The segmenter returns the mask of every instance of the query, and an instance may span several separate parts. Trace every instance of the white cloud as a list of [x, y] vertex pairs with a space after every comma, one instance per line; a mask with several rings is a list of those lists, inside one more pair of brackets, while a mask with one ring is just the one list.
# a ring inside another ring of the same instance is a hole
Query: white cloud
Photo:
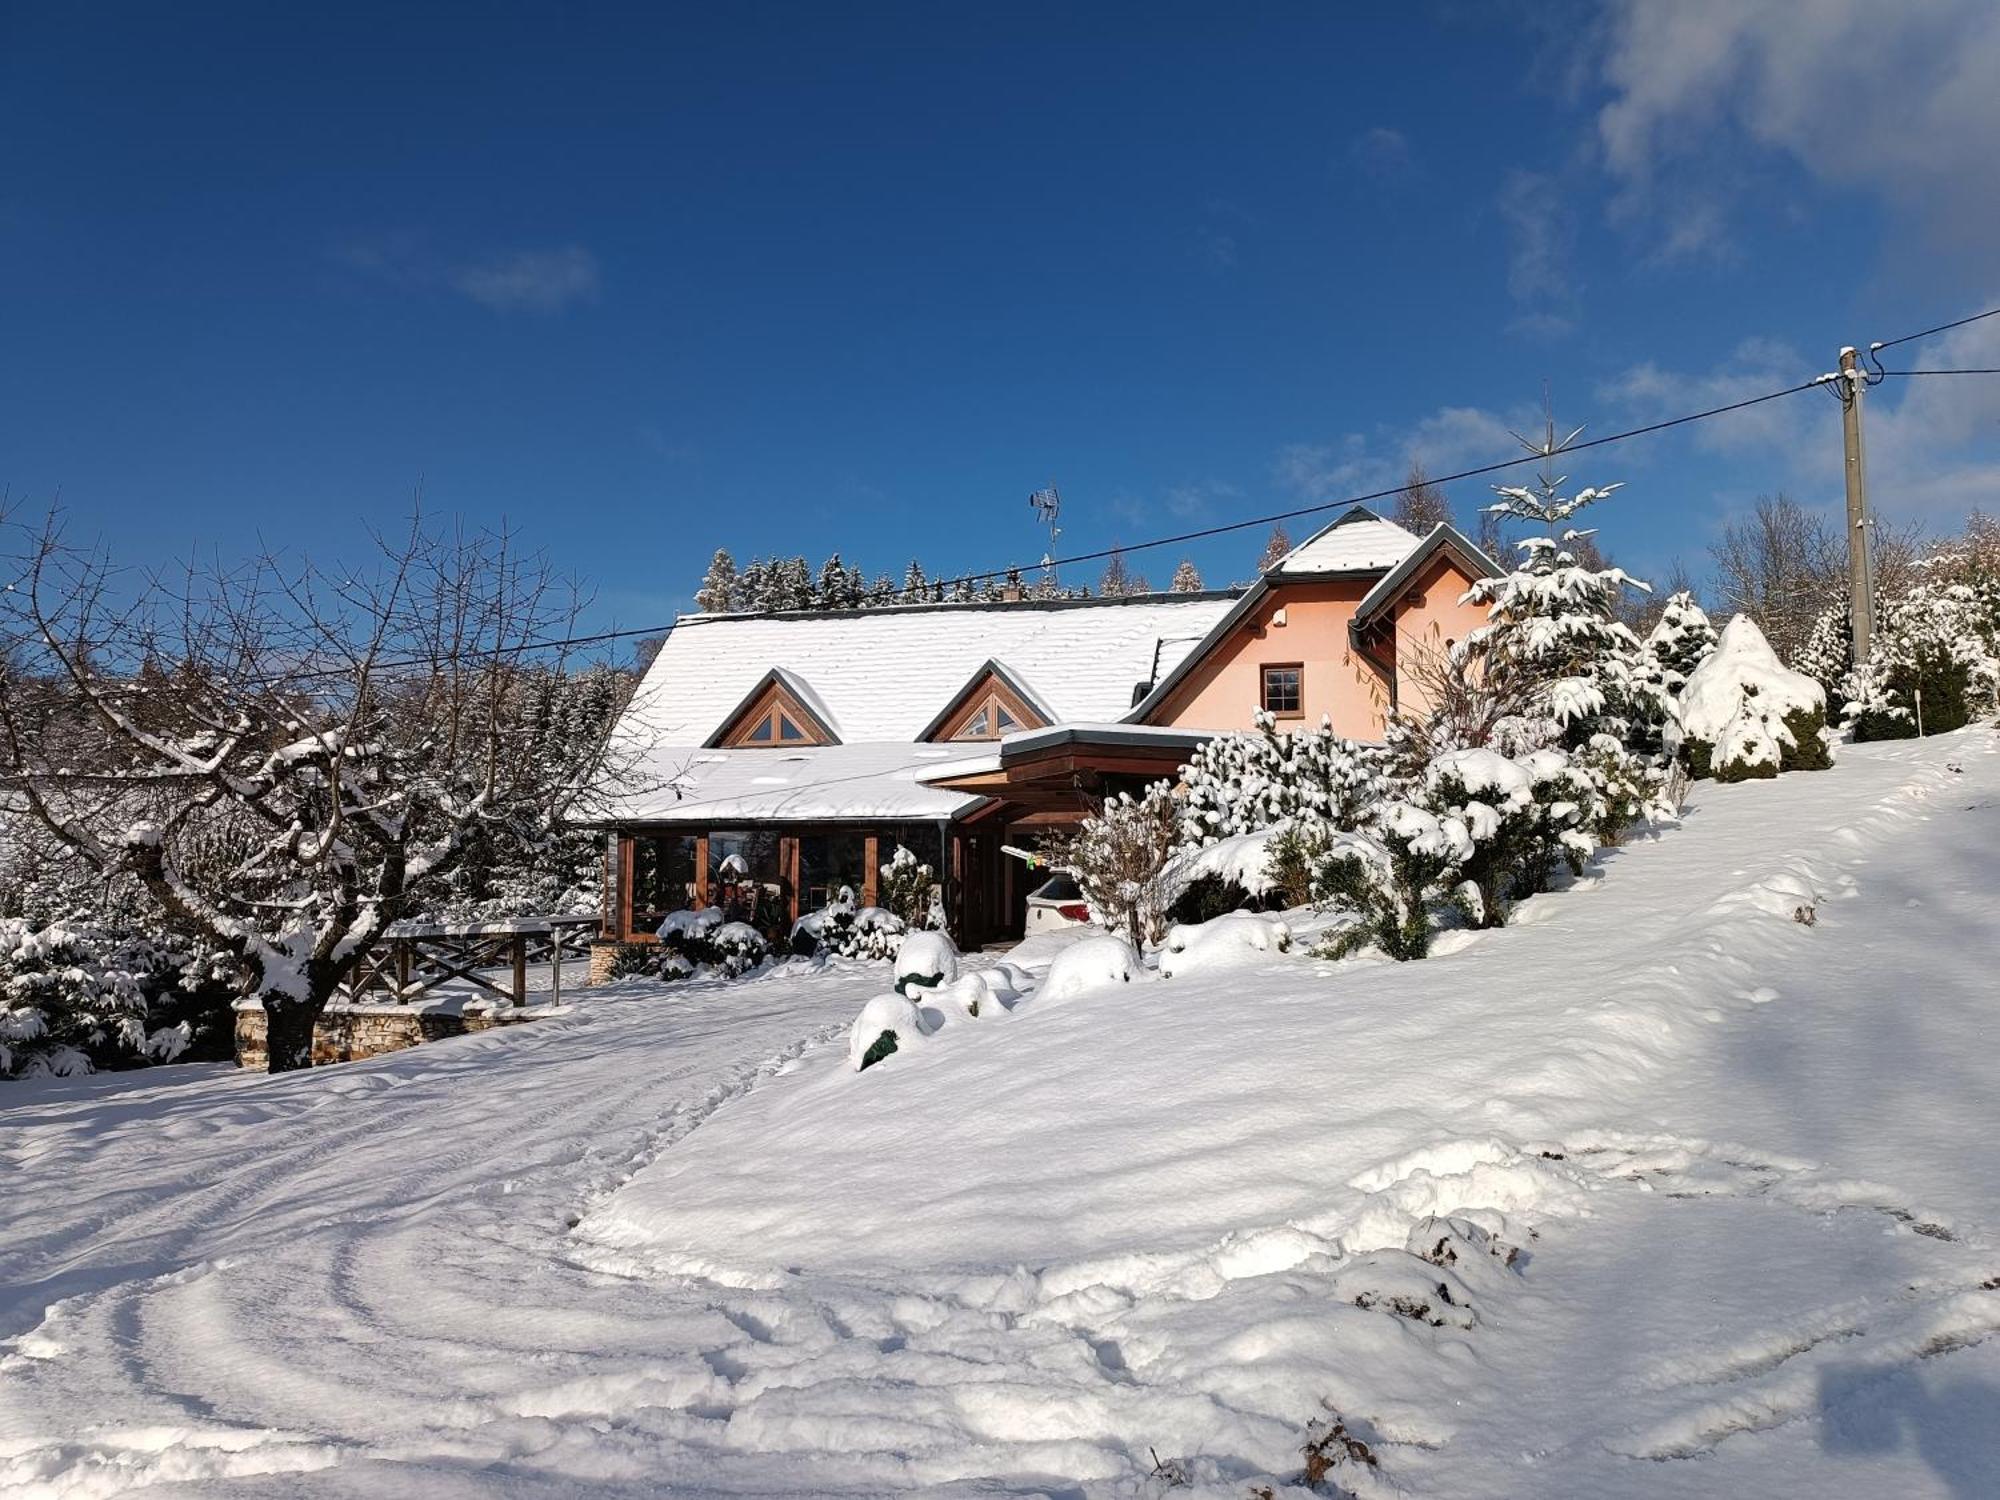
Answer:
[[1505, 176], [1495, 202], [1509, 239], [1507, 285], [1519, 311], [1511, 330], [1550, 337], [1564, 333], [1573, 325], [1577, 294], [1573, 279], [1572, 259], [1576, 234], [1574, 214], [1556, 177], [1523, 169], [1514, 169]]
[[1348, 154], [1354, 164], [1372, 176], [1387, 178], [1402, 176], [1412, 170], [1413, 158], [1410, 143], [1402, 132], [1391, 127], [1376, 125], [1363, 132], [1350, 143]]
[[1596, 121], [1605, 166], [1623, 186], [1622, 208], [1658, 226], [1656, 253], [1664, 259], [1726, 246], [1725, 208], [1757, 166], [1741, 152], [1745, 143], [1796, 162], [1823, 184], [1873, 193], [1914, 211], [1943, 238], [1990, 250], [2000, 237], [2000, 7], [1991, 0], [1813, 0], [1809, 3], [1754, 3], [1750, 0], [1613, 0], [1599, 70], [1612, 95]]
[[597, 258], [582, 246], [572, 245], [549, 250], [513, 251], [457, 268], [450, 276], [451, 284], [464, 295], [495, 310], [553, 314], [579, 302], [594, 301], [600, 288]]
[[[1974, 507], [2000, 508], [2000, 376], [1889, 377], [1865, 397], [1864, 420], [1871, 500], [1886, 520], [1915, 519], [1950, 527]], [[1791, 488], [1809, 504], [1836, 505], [1842, 493], [1844, 457], [1837, 405], [1830, 395], [1810, 391], [1682, 428], [1686, 440], [1699, 450], [1733, 459], [1763, 488]], [[1826, 367], [1779, 340], [1754, 339], [1744, 342], [1722, 364], [1708, 371], [1675, 372], [1651, 362], [1634, 365], [1599, 388], [1599, 397], [1639, 424], [1796, 385]], [[1885, 353], [1885, 364], [1896, 369], [2000, 368], [2000, 318]]]
[[1278, 480], [1287, 490], [1313, 502], [1331, 501], [1350, 495], [1395, 489], [1403, 483], [1413, 462], [1435, 477], [1508, 459], [1524, 452], [1516, 433], [1531, 435], [1540, 428], [1540, 418], [1525, 409], [1504, 415], [1479, 407], [1457, 406], [1440, 408], [1406, 429], [1347, 434], [1328, 445], [1293, 444], [1280, 451], [1273, 468]]

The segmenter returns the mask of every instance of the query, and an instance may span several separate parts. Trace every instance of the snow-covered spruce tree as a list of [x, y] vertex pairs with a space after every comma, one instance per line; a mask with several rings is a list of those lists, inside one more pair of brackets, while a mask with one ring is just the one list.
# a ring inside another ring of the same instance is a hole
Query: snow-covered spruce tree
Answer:
[[1322, 822], [1331, 827], [1358, 827], [1371, 804], [1386, 794], [1386, 759], [1381, 749], [1337, 736], [1326, 720], [1315, 730], [1278, 732], [1274, 716], [1260, 709], [1254, 713], [1255, 731], [1218, 735], [1199, 748], [1181, 770], [1183, 792], [1179, 802], [1180, 845], [1195, 849], [1235, 835], [1250, 833], [1293, 819]]
[[1723, 629], [1716, 650], [1690, 676], [1667, 726], [1666, 749], [1685, 764], [1692, 775], [1726, 781], [1773, 777], [1782, 771], [1823, 769], [1831, 764], [1825, 741], [1825, 693], [1811, 678], [1783, 666], [1750, 615], [1739, 613]]
[[1204, 586], [1201, 576], [1192, 561], [1184, 558], [1177, 565], [1169, 585], [1169, 593], [1190, 593], [1201, 592]]
[[1848, 599], [1844, 592], [1837, 600], [1827, 605], [1814, 620], [1788, 665], [1819, 683], [1832, 704], [1842, 702], [1839, 690], [1853, 667], [1851, 619]]
[[1707, 615], [1689, 592], [1680, 590], [1665, 601], [1659, 620], [1645, 642], [1647, 652], [1663, 671], [1665, 690], [1671, 694], [1677, 694], [1695, 669], [1715, 650], [1719, 637]]
[[1173, 893], [1166, 872], [1179, 838], [1174, 796], [1167, 782], [1150, 785], [1138, 799], [1122, 792], [1104, 801], [1093, 815], [1084, 821], [1068, 852], [1068, 861], [1095, 920], [1112, 931], [1124, 930], [1135, 947], [1162, 939]]
[[[310, 1066], [312, 1027], [345, 978], [390, 923], [422, 907], [482, 831], [541, 829], [579, 814], [623, 779], [603, 740], [555, 745], [549, 757], [515, 754], [517, 666], [539, 643], [569, 635], [582, 603], [538, 556], [522, 556], [511, 537], [432, 530], [415, 520], [402, 543], [381, 542], [372, 568], [288, 565], [273, 557], [130, 586], [103, 555], [66, 546], [54, 524], [24, 537], [17, 580], [0, 599], [0, 622], [15, 671], [0, 676], [0, 778], [28, 812], [102, 874], [130, 876], [162, 914], [229, 954], [266, 1015], [272, 1072]], [[247, 829], [251, 852], [228, 864], [208, 857], [215, 838]], [[137, 667], [146, 660], [179, 664], [169, 680], [140, 683]]]
[[1627, 587], [1645, 591], [1647, 586], [1618, 567], [1589, 565], [1592, 533], [1566, 525], [1580, 511], [1617, 490], [1619, 484], [1560, 494], [1565, 478], [1546, 470], [1532, 487], [1495, 487], [1500, 501], [1489, 509], [1505, 518], [1544, 529], [1516, 544], [1525, 556], [1514, 572], [1475, 582], [1465, 598], [1488, 607], [1488, 622], [1468, 636], [1473, 649], [1511, 660], [1537, 681], [1538, 712], [1560, 724], [1565, 748], [1580, 748], [1605, 733], [1635, 752], [1649, 752], [1650, 728], [1665, 716], [1662, 694], [1646, 669], [1646, 655], [1636, 636], [1617, 616], [1617, 598]]
[[1866, 741], [1947, 732], [1995, 712], [2000, 680], [2000, 583], [1967, 584], [1925, 580], [1882, 607], [1868, 657], [1843, 680], [1844, 721], [1857, 740]]
[[738, 607], [738, 595], [741, 587], [734, 560], [730, 552], [718, 547], [700, 587], [696, 592], [695, 601], [699, 609], [707, 613], [723, 613]]

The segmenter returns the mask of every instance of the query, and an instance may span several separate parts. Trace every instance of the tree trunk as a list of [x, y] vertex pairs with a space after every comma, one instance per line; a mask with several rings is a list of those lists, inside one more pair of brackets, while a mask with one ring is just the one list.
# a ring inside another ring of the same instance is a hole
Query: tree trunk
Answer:
[[290, 998], [279, 998], [267, 994], [264, 998], [267, 1034], [267, 1072], [274, 1074], [312, 1067], [312, 1035], [322, 1006]]

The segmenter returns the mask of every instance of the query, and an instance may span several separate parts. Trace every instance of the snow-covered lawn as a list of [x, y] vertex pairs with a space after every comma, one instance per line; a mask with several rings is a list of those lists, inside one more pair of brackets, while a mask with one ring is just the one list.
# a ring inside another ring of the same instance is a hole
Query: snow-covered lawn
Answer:
[[737, 984], [587, 994], [565, 1015], [362, 1064], [272, 1079], [203, 1066], [0, 1091], [0, 1493], [565, 1495], [746, 1493], [1160, 1495], [1242, 1496], [1297, 1480], [1309, 1421], [1335, 1408], [1380, 1464], [1338, 1463], [1327, 1484], [1393, 1496], [1986, 1496], [2000, 1491], [2000, 1200], [2000, 740], [1984, 729], [1920, 743], [1845, 749], [1834, 772], [1696, 791], [1683, 828], [1608, 854], [1587, 880], [1420, 964], [1327, 963], [1265, 951], [959, 1021], [860, 1075], [848, 1069], [845, 1030], [887, 968], [788, 969]]

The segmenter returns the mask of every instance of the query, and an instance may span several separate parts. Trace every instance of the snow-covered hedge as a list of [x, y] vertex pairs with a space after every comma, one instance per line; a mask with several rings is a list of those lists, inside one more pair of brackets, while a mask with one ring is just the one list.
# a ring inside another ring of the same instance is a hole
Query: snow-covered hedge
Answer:
[[672, 981], [708, 972], [732, 979], [752, 971], [771, 957], [771, 946], [762, 933], [747, 923], [727, 921], [721, 908], [710, 907], [670, 913], [657, 928], [658, 944], [648, 949], [635, 944], [630, 959], [622, 951], [614, 966], [614, 975], [641, 974]]
[[919, 1042], [927, 1033], [921, 1013], [913, 1002], [897, 992], [877, 996], [868, 1001], [850, 1028], [848, 1056], [850, 1067], [857, 1071], [865, 1070], [889, 1056]]
[[1782, 771], [1824, 769], [1830, 764], [1825, 735], [1825, 694], [1817, 681], [1783, 666], [1751, 617], [1739, 613], [1723, 630], [1716, 649], [1691, 673], [1665, 733], [1668, 749], [1682, 758], [1693, 775], [1727, 781], [1776, 776]]

